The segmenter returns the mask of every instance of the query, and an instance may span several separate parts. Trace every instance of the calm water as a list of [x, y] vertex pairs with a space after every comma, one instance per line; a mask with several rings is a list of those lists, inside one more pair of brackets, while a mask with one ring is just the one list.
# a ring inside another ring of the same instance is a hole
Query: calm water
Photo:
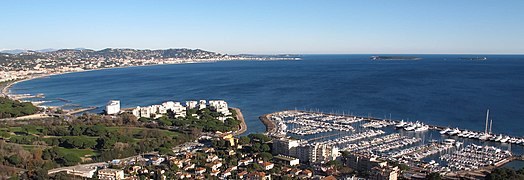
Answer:
[[305, 55], [301, 61], [236, 61], [213, 63], [169, 65], [104, 70], [88, 72], [67, 74], [38, 79], [17, 84], [11, 90], [16, 93], [45, 93], [47, 100], [54, 101], [46, 105], [59, 105], [64, 103], [55, 99], [62, 98], [84, 106], [103, 106], [109, 99], [120, 99], [124, 107], [145, 106], [169, 100], [182, 101], [193, 99], [225, 99], [232, 106], [241, 108], [248, 124], [248, 132], [263, 132], [265, 128], [258, 118], [261, 114], [290, 109], [312, 109], [326, 112], [351, 113], [357, 115], [383, 117], [391, 115], [394, 119], [417, 120], [436, 125], [465, 128], [483, 131], [486, 109], [490, 109], [494, 132], [520, 136], [524, 136], [524, 56], [487, 56], [489, 61], [475, 61], [459, 60], [458, 57], [474, 57], [476, 56], [438, 55], [420, 55], [425, 60], [417, 61], [370, 61], [368, 55]]

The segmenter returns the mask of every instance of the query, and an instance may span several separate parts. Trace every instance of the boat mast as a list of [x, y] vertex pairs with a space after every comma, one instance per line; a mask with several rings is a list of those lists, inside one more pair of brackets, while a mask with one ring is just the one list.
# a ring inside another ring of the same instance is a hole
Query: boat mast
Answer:
[[492, 118], [490, 121], [490, 125], [489, 132], [491, 135], [492, 131]]
[[488, 132], [488, 123], [489, 113], [489, 109], [487, 109], [486, 119], [485, 126], [485, 134], [489, 133]]

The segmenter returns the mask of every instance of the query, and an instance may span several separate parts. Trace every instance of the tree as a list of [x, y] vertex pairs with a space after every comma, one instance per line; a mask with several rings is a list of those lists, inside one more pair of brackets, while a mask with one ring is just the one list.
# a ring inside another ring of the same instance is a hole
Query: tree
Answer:
[[271, 150], [268, 144], [263, 144], [261, 147], [261, 151], [265, 152], [269, 152]]
[[239, 138], [239, 143], [243, 145], [246, 145], [250, 143], [250, 138], [246, 136], [243, 136]]
[[76, 165], [82, 160], [79, 157], [73, 154], [66, 154], [66, 156], [65, 154], [62, 158], [61, 157], [59, 162], [64, 165], [67, 166], [71, 166]]
[[22, 161], [20, 157], [19, 156], [15, 154], [16, 155], [13, 155], [9, 156], [7, 160], [9, 160], [7, 161], [13, 165], [17, 166], [20, 165], [21, 161]]
[[271, 153], [265, 152], [263, 152], [258, 155], [265, 161], [271, 161], [269, 160], [273, 159], [273, 157]]
[[441, 177], [440, 173], [434, 172], [429, 173], [426, 177], [426, 179], [431, 180], [440, 180], [441, 178]]

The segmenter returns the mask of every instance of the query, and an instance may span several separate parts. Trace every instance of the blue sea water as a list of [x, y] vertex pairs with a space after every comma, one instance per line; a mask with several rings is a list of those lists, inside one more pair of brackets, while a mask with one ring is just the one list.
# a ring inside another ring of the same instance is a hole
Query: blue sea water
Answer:
[[248, 132], [263, 132], [266, 127], [257, 119], [260, 115], [282, 110], [297, 109], [380, 117], [390, 116], [394, 119], [417, 120], [436, 125], [465, 128], [484, 131], [486, 109], [490, 109], [494, 132], [524, 137], [524, 55], [481, 55], [490, 58], [486, 61], [459, 60], [459, 57], [475, 57], [480, 55], [415, 55], [425, 59], [417, 61], [369, 61], [370, 55], [302, 55], [303, 60], [295, 61], [232, 61], [212, 63], [182, 64], [112, 69], [66, 74], [37, 79], [17, 84], [10, 90], [15, 93], [44, 93], [47, 100], [54, 101], [46, 105], [59, 105], [64, 103], [55, 99], [62, 98], [84, 106], [102, 106], [111, 99], [121, 100], [123, 107], [145, 106], [170, 100], [181, 101], [196, 99], [224, 99], [232, 106], [241, 108], [248, 125]]

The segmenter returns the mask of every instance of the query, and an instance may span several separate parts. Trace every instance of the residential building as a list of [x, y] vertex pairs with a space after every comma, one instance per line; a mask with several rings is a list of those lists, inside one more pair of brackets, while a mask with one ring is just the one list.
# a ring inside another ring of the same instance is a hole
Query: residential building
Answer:
[[120, 112], [120, 101], [116, 100], [112, 100], [108, 102], [106, 106], [106, 112], [108, 115], [112, 115], [117, 114]]
[[287, 156], [296, 155], [296, 147], [298, 147], [300, 141], [296, 139], [285, 138], [281, 138], [279, 139], [274, 139], [273, 142], [272, 149], [272, 153], [275, 155], [279, 155], [279, 154]]
[[186, 101], [186, 106], [187, 110], [192, 109], [193, 109], [197, 108], [198, 102], [196, 101]]
[[205, 109], [206, 107], [206, 100], [199, 100], [198, 107], [199, 110]]
[[109, 169], [100, 169], [98, 172], [98, 179], [103, 180], [119, 180], [124, 179], [124, 171], [120, 169], [111, 169], [107, 168]]
[[288, 156], [280, 155], [276, 155], [278, 156], [274, 156], [273, 160], [278, 163], [288, 166], [292, 166], [299, 165], [300, 162], [298, 158]]

